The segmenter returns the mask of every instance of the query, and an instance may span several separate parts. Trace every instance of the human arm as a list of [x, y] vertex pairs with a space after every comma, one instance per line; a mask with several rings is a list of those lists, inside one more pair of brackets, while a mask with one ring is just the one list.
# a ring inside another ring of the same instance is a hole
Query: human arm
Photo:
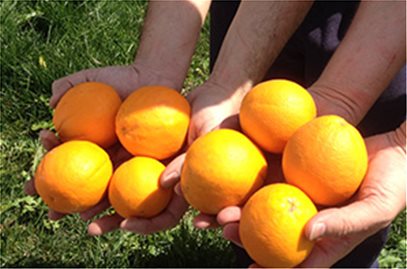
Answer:
[[[284, 45], [302, 21], [313, 2], [296, 1], [267, 1], [263, 2], [247, 1], [242, 1], [229, 29], [224, 41], [212, 73], [205, 83], [191, 92], [188, 97], [192, 107], [192, 113], [188, 136], [189, 145], [198, 137], [212, 130], [220, 128], [238, 128], [238, 114], [242, 98], [251, 89], [253, 85], [260, 81], [271, 64], [280, 52]], [[162, 176], [163, 185], [170, 187], [179, 181], [182, 159], [182, 155], [176, 161], [172, 163]]]
[[[405, 3], [401, 2], [362, 2], [350, 28], [340, 46], [331, 59], [318, 81], [310, 88], [317, 105], [319, 115], [330, 114], [337, 114], [344, 117], [353, 124], [358, 124], [379, 96], [405, 63]], [[351, 203], [343, 207], [328, 209], [323, 210], [308, 223], [305, 230], [306, 236], [313, 240], [318, 240], [315, 248], [310, 257], [300, 266], [307, 267], [329, 267], [348, 253], [369, 236], [391, 223], [394, 218], [405, 208], [406, 182], [406, 171], [405, 166], [406, 156], [405, 135], [406, 123], [403, 123], [397, 130], [365, 139], [368, 150], [369, 158], [369, 169], [362, 185]], [[240, 217], [240, 208], [227, 208], [218, 215], [218, 223], [224, 226], [224, 236], [239, 243], [238, 232], [238, 221]]]
[[226, 127], [237, 126], [237, 116], [243, 96], [257, 83], [262, 79], [270, 66], [282, 49], [284, 45], [299, 25], [312, 5], [312, 1], [287, 2], [281, 1], [242, 1], [226, 35], [212, 72], [207, 82], [193, 91], [189, 96], [192, 106], [192, 122], [189, 132], [189, 143], [199, 136], [219, 127], [227, 120]]
[[[83, 70], [55, 81], [52, 86], [53, 93], [50, 102], [51, 107], [55, 107], [62, 95], [76, 84], [87, 81], [94, 81], [103, 82], [113, 86], [123, 99], [133, 91], [142, 86], [154, 84], [164, 85], [181, 90], [202, 25], [209, 7], [210, 1], [190, 1], [174, 2], [150, 1], [139, 47], [136, 58], [132, 64]], [[112, 215], [96, 221], [89, 228], [91, 234], [99, 234], [119, 227], [121, 219], [118, 215]], [[115, 145], [107, 150], [116, 166], [131, 156], [119, 145]], [[49, 150], [61, 143], [51, 131], [41, 131], [40, 139], [45, 148]], [[99, 205], [81, 214], [82, 218], [87, 220], [93, 217], [110, 206], [106, 198]], [[172, 210], [176, 207], [178, 211], [186, 211], [186, 204], [183, 199], [178, 196], [174, 196], [174, 200], [170, 204], [168, 210]], [[26, 192], [30, 194], [36, 194], [33, 179], [26, 184]], [[51, 219], [59, 219], [64, 215], [50, 210], [49, 215]], [[182, 217], [182, 213], [170, 215], [176, 218]], [[162, 214], [169, 213], [165, 210]]]

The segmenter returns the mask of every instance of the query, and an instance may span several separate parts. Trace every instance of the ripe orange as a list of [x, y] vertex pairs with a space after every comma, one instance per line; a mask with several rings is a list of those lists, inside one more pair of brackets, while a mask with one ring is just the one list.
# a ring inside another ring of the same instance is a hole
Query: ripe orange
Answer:
[[288, 183], [292, 184], [302, 189], [315, 203], [323, 205], [336, 205], [343, 202], [348, 199], [356, 192], [366, 173], [368, 165], [368, 157], [366, 147], [363, 139], [359, 132], [342, 118], [338, 116], [329, 115], [319, 117], [308, 123], [299, 129], [289, 140], [283, 154], [283, 172]]
[[190, 106], [186, 99], [175, 90], [161, 86], [145, 86], [135, 91], [125, 100], [120, 108], [116, 118], [116, 132], [121, 143], [131, 154], [150, 157], [161, 160], [170, 157], [180, 150], [184, 142], [188, 130], [190, 115]]
[[194, 207], [204, 213], [211, 214], [215, 214], [227, 206], [242, 205], [249, 197], [253, 193], [262, 186], [267, 170], [267, 163], [261, 151], [245, 136], [237, 131], [226, 129], [219, 129], [211, 132], [197, 139], [188, 149], [182, 171], [181, 180], [181, 186], [185, 199]]
[[275, 79], [258, 84], [245, 96], [242, 102], [240, 112], [240, 123], [243, 130], [248, 136], [264, 150], [275, 153], [281, 153], [287, 141], [294, 132], [301, 126], [312, 119], [316, 116], [316, 107], [312, 97], [303, 87], [293, 82], [282, 79]]
[[36, 171], [35, 178], [35, 186], [38, 193], [47, 205], [56, 211], [64, 213], [76, 213], [84, 211], [97, 204], [102, 198], [107, 189], [110, 178], [112, 174], [112, 164], [107, 153], [102, 148], [91, 142], [74, 140], [62, 144], [56, 147], [47, 153], [40, 163]]
[[121, 104], [121, 100], [115, 89], [108, 85], [97, 82], [87, 82], [76, 85], [65, 93], [57, 105], [54, 113], [53, 120], [54, 126], [62, 141], [77, 140], [85, 140], [93, 142], [105, 148], [114, 144], [117, 140], [115, 132], [115, 116]]
[[125, 218], [134, 217], [143, 217], [150, 218], [160, 213], [168, 204], [172, 196], [172, 190], [162, 188], [159, 183], [159, 178], [162, 172], [166, 168], [163, 164], [156, 160], [148, 157], [134, 157], [118, 167], [113, 176], [109, 188], [109, 201], [118, 214]]
[[265, 186], [253, 195], [247, 202], [242, 211], [242, 215], [240, 221], [239, 232], [242, 243], [244, 247], [250, 256], [256, 263], [265, 268], [270, 267], [290, 268], [295, 266], [302, 262], [310, 253], [314, 245], [314, 243], [306, 238], [303, 231], [306, 224], [318, 211], [308, 196], [296, 187], [282, 183], [278, 183]]

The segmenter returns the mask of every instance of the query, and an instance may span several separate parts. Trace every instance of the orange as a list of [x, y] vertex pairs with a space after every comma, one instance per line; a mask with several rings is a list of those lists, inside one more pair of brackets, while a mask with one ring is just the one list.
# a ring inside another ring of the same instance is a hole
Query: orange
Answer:
[[55, 128], [59, 136], [62, 141], [77, 140], [85, 140], [93, 142], [105, 148], [114, 144], [117, 140], [115, 132], [115, 116], [121, 104], [121, 100], [115, 89], [108, 85], [97, 82], [87, 82], [76, 85], [66, 92], [58, 103], [54, 112], [53, 121]]
[[159, 183], [160, 174], [164, 171], [165, 166], [157, 160], [147, 157], [135, 157], [120, 165], [114, 173], [109, 188], [109, 201], [118, 214], [125, 218], [136, 217], [141, 217], [150, 218], [160, 213], [168, 204], [172, 196], [172, 190], [162, 188]]
[[300, 128], [289, 140], [285, 149], [282, 162], [283, 172], [288, 183], [292, 184], [302, 189], [315, 203], [328, 206], [340, 204], [348, 199], [356, 192], [362, 181], [366, 173], [368, 165], [368, 159], [367, 150], [363, 139], [359, 132], [342, 118], [338, 116], [329, 115], [319, 117]]
[[135, 91], [125, 100], [120, 108], [116, 118], [116, 132], [121, 143], [131, 154], [151, 157], [160, 160], [170, 157], [179, 151], [183, 145], [188, 129], [190, 117], [190, 106], [186, 99], [175, 90], [161, 86], [145, 86]]
[[107, 153], [102, 148], [91, 142], [74, 140], [62, 144], [49, 151], [41, 161], [36, 171], [35, 178], [35, 186], [38, 193], [46, 204], [53, 210], [64, 213], [76, 213], [85, 211], [98, 203], [103, 197], [106, 191], [113, 171], [112, 164]]
[[261, 151], [244, 135], [236, 131], [228, 129], [221, 129], [210, 132], [194, 141], [187, 151], [186, 156], [181, 175], [181, 186], [185, 199], [195, 208], [204, 213], [211, 214], [216, 214], [222, 209], [228, 206], [241, 205], [259, 188], [262, 186], [267, 170], [267, 163]]
[[261, 83], [255, 86], [244, 98], [241, 105], [240, 116], [240, 123], [243, 131], [247, 135], [264, 150], [275, 153], [282, 153], [286, 143], [293, 133], [300, 127], [312, 119], [316, 116], [316, 107], [312, 97], [304, 88], [294, 82], [282, 79], [276, 79]]
[[293, 267], [299, 264], [308, 256], [313, 248], [314, 243], [306, 238], [303, 231], [306, 224], [318, 211], [308, 196], [299, 189], [293, 186], [282, 183], [278, 183], [265, 186], [253, 195], [247, 202], [242, 211], [239, 228], [239, 232], [242, 243], [249, 255], [256, 263], [265, 268], [270, 267], [286, 268]]

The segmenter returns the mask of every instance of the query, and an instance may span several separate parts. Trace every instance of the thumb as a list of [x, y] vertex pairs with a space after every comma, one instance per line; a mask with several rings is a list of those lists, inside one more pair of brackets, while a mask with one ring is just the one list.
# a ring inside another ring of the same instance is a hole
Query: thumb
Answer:
[[50, 107], [55, 108], [61, 97], [71, 88], [80, 83], [91, 81], [93, 76], [94, 76], [98, 69], [86, 69], [64, 77], [57, 80], [52, 83], [52, 95], [50, 101]]
[[166, 169], [163, 172], [160, 177], [160, 183], [163, 188], [170, 188], [174, 186], [179, 180], [181, 175], [182, 166], [184, 162], [186, 154], [185, 152], [177, 157], [167, 165]]
[[321, 211], [308, 222], [305, 228], [305, 234], [308, 239], [315, 240], [324, 237], [340, 237], [349, 236], [357, 234], [364, 234], [366, 237], [372, 234], [376, 231], [388, 225], [390, 222], [383, 212], [376, 206], [378, 202], [373, 199], [366, 198], [366, 199], [354, 202], [341, 208], [332, 208]]

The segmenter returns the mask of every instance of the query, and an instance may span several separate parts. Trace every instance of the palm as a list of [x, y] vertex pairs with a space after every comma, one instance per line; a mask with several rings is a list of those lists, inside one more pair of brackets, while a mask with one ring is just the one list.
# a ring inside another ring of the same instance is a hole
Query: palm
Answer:
[[[400, 147], [391, 142], [385, 134], [366, 139], [366, 143], [369, 155], [369, 169], [362, 185], [354, 200], [347, 206], [337, 209], [329, 209], [323, 210], [318, 214], [320, 218], [337, 215], [336, 222], [342, 222], [337, 225], [343, 229], [332, 229], [331, 234], [318, 240], [311, 256], [301, 265], [305, 267], [326, 266], [330, 266], [338, 260], [347, 254], [360, 243], [368, 237], [388, 225], [405, 206], [405, 201], [406, 189], [405, 184], [406, 172], [404, 167], [405, 155]], [[354, 217], [358, 224], [349, 219], [353, 212]]]
[[229, 97], [221, 87], [207, 83], [195, 89], [188, 97], [192, 108], [191, 125], [189, 131], [189, 136], [188, 140], [189, 144], [200, 136], [215, 129], [222, 128], [228, 128], [237, 129], [239, 128], [238, 117], [239, 104], [228, 102]]
[[[54, 108], [60, 99], [69, 89], [78, 84], [89, 81], [96, 81], [108, 84], [115, 88], [122, 99], [124, 99], [135, 90], [146, 85], [162, 85], [175, 88], [173, 82], [164, 78], [154, 71], [144, 66], [134, 65], [126, 66], [113, 66], [101, 68], [83, 70], [58, 80], [53, 83], [52, 88], [53, 93], [50, 102], [50, 106]], [[116, 214], [97, 219], [89, 228], [90, 234], [98, 234], [118, 228], [123, 218]], [[106, 149], [115, 167], [132, 157], [118, 142], [116, 144]], [[47, 130], [43, 130], [40, 135], [40, 139], [46, 150], [50, 150], [61, 143], [55, 134]], [[80, 214], [83, 219], [89, 219], [110, 207], [110, 205], [106, 196], [101, 202], [94, 207]], [[36, 194], [34, 179], [26, 183], [25, 189], [27, 193], [32, 195]], [[52, 219], [58, 219], [66, 215], [50, 210], [48, 215]], [[182, 207], [182, 202], [177, 196], [171, 204], [175, 204], [175, 206]]]

